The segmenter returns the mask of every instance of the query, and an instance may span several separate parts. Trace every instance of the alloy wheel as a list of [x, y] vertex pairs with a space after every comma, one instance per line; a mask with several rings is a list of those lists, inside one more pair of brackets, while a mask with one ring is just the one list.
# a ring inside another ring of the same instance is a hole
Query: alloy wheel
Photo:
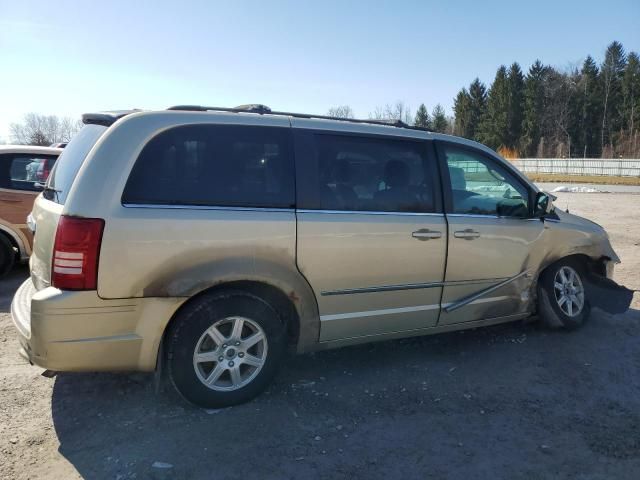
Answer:
[[584, 308], [585, 294], [583, 285], [579, 275], [574, 269], [568, 266], [562, 266], [556, 273], [554, 280], [554, 291], [557, 304], [565, 315], [570, 317], [574, 317], [580, 314]]
[[256, 322], [244, 317], [227, 317], [217, 321], [203, 333], [196, 345], [193, 356], [193, 365], [197, 376], [204, 385], [213, 390], [220, 391], [232, 391], [237, 390], [249, 384], [258, 374], [263, 367], [267, 358], [268, 344], [264, 330]]

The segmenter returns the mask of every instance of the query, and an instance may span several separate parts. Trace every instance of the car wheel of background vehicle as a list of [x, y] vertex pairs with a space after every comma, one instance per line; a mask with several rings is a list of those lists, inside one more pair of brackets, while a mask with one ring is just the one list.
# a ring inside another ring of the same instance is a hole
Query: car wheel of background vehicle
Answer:
[[14, 248], [11, 243], [4, 235], [0, 234], [0, 276], [7, 274], [12, 268], [15, 262], [16, 257], [16, 253]]
[[286, 328], [275, 310], [261, 298], [241, 291], [228, 291], [200, 297], [180, 311], [169, 334], [168, 369], [169, 376], [175, 387], [188, 401], [205, 408], [220, 408], [247, 402], [265, 389], [276, 373], [286, 348]]
[[583, 325], [590, 316], [590, 307], [585, 288], [585, 268], [583, 264], [575, 259], [569, 258], [561, 260], [550, 266], [542, 273], [538, 285], [538, 309], [542, 319], [546, 325], [552, 328], [563, 328], [569, 330], [575, 329]]

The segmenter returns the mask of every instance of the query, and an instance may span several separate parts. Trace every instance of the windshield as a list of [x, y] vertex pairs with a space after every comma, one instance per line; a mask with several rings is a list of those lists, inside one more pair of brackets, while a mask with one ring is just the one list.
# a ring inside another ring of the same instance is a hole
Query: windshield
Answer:
[[108, 127], [99, 125], [85, 125], [64, 149], [51, 173], [46, 187], [43, 193], [44, 197], [57, 203], [64, 204], [70, 189], [77, 174], [88, 153]]

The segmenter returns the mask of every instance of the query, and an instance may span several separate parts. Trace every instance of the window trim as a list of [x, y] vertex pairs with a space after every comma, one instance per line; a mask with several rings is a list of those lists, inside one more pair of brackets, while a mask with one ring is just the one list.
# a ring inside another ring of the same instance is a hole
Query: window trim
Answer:
[[251, 212], [287, 212], [292, 213], [296, 211], [295, 208], [277, 207], [249, 207], [227, 206], [178, 204], [156, 204], [134, 203], [122, 203], [123, 208], [144, 209], [156, 209], [179, 210], [194, 210], [217, 211]]
[[[507, 164], [499, 158], [480, 149], [467, 145], [449, 141], [435, 140], [435, 144], [441, 176], [442, 189], [446, 214], [449, 216], [503, 219], [526, 220], [533, 217], [533, 200], [535, 193], [531, 185], [523, 180], [515, 172], [512, 166]], [[450, 175], [444, 150], [446, 146], [449, 146], [475, 154], [485, 159], [490, 163], [496, 164], [506, 172], [509, 180], [518, 183], [526, 189], [528, 195], [527, 208], [528, 213], [526, 217], [521, 217], [505, 216], [486, 214], [476, 214], [456, 213], [454, 210]]]
[[338, 214], [359, 215], [384, 215], [407, 216], [422, 216], [445, 217], [443, 212], [436, 213], [432, 212], [415, 212], [393, 211], [382, 211], [364, 210], [360, 211], [356, 210], [340, 210], [299, 208], [295, 212], [302, 213]]
[[[441, 168], [433, 140], [406, 136], [392, 135], [299, 127], [292, 127], [293, 148], [296, 176], [296, 207], [298, 212], [311, 213], [327, 213], [405, 215], [424, 215], [441, 216], [445, 214], [443, 190], [441, 183]], [[319, 194], [317, 173], [318, 169], [315, 159], [309, 157], [306, 143], [316, 135], [352, 137], [363, 139], [374, 139], [378, 141], [407, 142], [416, 144], [421, 148], [426, 160], [431, 166], [433, 177], [432, 185], [434, 192], [434, 210], [429, 212], [358, 210], [337, 210], [309, 207], [309, 205], [319, 204], [318, 194]]]

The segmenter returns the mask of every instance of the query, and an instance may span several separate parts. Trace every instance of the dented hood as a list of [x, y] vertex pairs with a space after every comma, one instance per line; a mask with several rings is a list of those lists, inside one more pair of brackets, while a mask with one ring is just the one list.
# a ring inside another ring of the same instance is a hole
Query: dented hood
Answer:
[[566, 224], [569, 224], [589, 230], [591, 230], [595, 233], [601, 233], [606, 235], [606, 232], [602, 226], [588, 219], [579, 216], [556, 208], [554, 211], [557, 216], [558, 216], [559, 220]]

